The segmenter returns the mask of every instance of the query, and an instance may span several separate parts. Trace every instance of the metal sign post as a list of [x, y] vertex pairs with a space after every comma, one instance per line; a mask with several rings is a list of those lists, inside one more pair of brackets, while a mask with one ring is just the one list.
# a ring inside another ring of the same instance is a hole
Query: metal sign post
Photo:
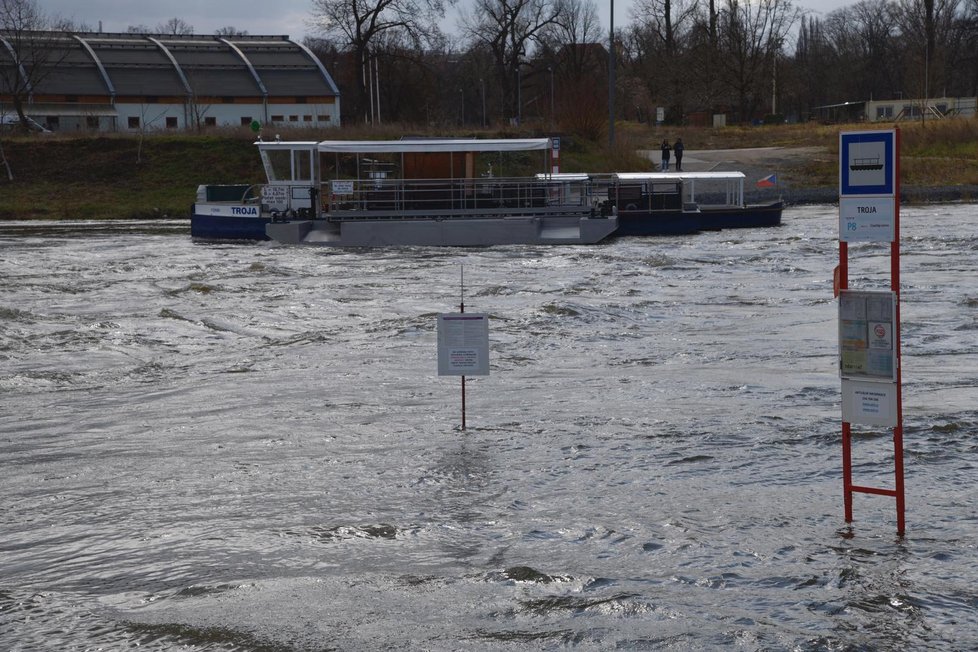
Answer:
[[[842, 389], [842, 430], [845, 521], [852, 523], [853, 492], [891, 496], [896, 500], [898, 535], [905, 533], [905, 510], [900, 323], [899, 233], [900, 179], [899, 171], [900, 129], [879, 131], [841, 132], [840, 137], [839, 263], [835, 275], [835, 288], [839, 303], [839, 364]], [[852, 478], [852, 423], [893, 428], [894, 464], [894, 489], [856, 485]], [[848, 288], [848, 242], [890, 242], [890, 292], [853, 291]]]
[[460, 313], [438, 314], [438, 375], [461, 375], [462, 430], [466, 430], [466, 375], [489, 375], [488, 314], [464, 313], [464, 278], [463, 276]]

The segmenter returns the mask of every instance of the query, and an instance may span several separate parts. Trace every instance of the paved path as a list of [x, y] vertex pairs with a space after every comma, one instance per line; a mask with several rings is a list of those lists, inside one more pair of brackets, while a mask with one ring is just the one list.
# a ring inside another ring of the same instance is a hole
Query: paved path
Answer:
[[[757, 170], [767, 170], [762, 176], [773, 173], [784, 167], [797, 164], [803, 160], [829, 155], [824, 147], [766, 147], [716, 150], [699, 150], [686, 147], [683, 160], [684, 171], [741, 170], [750, 176], [750, 172]], [[662, 160], [658, 150], [641, 150], [640, 153], [657, 164]], [[670, 162], [674, 165], [675, 161], [674, 157]]]

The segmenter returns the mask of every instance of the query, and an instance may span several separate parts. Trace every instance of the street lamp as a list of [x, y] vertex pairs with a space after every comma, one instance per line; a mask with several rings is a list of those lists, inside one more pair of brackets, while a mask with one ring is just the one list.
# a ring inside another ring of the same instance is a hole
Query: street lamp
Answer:
[[610, 19], [609, 42], [609, 144], [610, 147], [614, 147], [615, 143], [615, 83], [616, 63], [614, 39], [614, 0], [610, 0]]
[[517, 60], [517, 125], [521, 125], [522, 110], [521, 91], [522, 86], [521, 75], [521, 62]]
[[551, 128], [553, 129], [555, 125], [555, 115], [554, 92], [554, 71], [553, 66], [548, 66], [548, 71], [550, 74], [550, 98]]
[[480, 85], [481, 91], [482, 115], [482, 127], [486, 129], [486, 95], [485, 82], [483, 78], [479, 78]]

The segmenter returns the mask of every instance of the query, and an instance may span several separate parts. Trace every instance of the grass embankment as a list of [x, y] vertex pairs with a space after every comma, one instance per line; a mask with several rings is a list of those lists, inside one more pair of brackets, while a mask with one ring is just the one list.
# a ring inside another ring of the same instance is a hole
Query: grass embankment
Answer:
[[179, 135], [151, 137], [95, 137], [33, 136], [7, 140], [2, 144], [14, 178], [8, 181], [5, 169], [0, 165], [0, 219], [97, 219], [188, 217], [199, 183], [261, 182], [265, 177], [251, 138]]
[[[0, 219], [105, 219], [187, 217], [199, 183], [261, 183], [265, 177], [249, 131], [241, 129], [206, 135], [100, 136], [42, 136], [4, 137], [0, 145], [15, 179], [8, 181], [5, 167], [0, 163]], [[593, 142], [569, 136], [562, 137], [561, 171], [595, 171], [650, 170], [652, 163], [634, 153], [640, 149], [656, 149], [661, 140], [682, 137], [690, 149], [726, 149], [783, 146], [816, 148], [810, 156], [798, 162], [790, 172], [796, 184], [814, 188], [834, 188], [838, 182], [838, 131], [888, 127], [884, 125], [788, 125], [726, 128], [662, 127], [620, 123], [616, 131], [616, 148], [608, 148], [607, 141]], [[902, 184], [907, 187], [978, 186], [978, 118], [902, 124]], [[377, 129], [358, 128], [335, 131], [281, 131], [282, 138], [296, 140], [390, 138], [421, 133], [416, 127], [392, 125]], [[540, 135], [527, 132], [503, 131], [442, 131], [437, 134], [465, 137], [506, 137]]]

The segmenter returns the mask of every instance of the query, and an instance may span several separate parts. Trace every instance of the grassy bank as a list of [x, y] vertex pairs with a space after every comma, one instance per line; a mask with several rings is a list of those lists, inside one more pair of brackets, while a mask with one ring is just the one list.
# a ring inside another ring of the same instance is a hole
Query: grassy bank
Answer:
[[[213, 135], [100, 136], [45, 136], [3, 137], [0, 145], [14, 178], [8, 181], [5, 167], [0, 163], [0, 219], [97, 219], [187, 217], [199, 183], [261, 183], [265, 178], [249, 130], [232, 130]], [[837, 187], [838, 132], [843, 129], [858, 129], [866, 126], [788, 125], [726, 128], [656, 127], [621, 123], [616, 130], [616, 147], [568, 136], [562, 137], [561, 164], [563, 171], [650, 170], [650, 162], [636, 155], [636, 149], [653, 149], [663, 139], [683, 138], [689, 149], [725, 149], [782, 146], [819, 148], [811, 156], [799, 161], [789, 173], [799, 184], [814, 188]], [[978, 186], [978, 119], [901, 124], [903, 145], [902, 178], [906, 187]], [[337, 131], [281, 131], [282, 139], [311, 140], [326, 138], [391, 138], [420, 133], [418, 128], [392, 125], [379, 129], [356, 128]], [[540, 135], [527, 132], [464, 132], [448, 134], [469, 137], [496, 137]]]
[[5, 170], [0, 166], [0, 219], [65, 219], [187, 217], [199, 183], [262, 182], [264, 174], [251, 139], [242, 137], [182, 136], [81, 138], [55, 137], [27, 137], [4, 141], [3, 148], [15, 179], [8, 181]]

